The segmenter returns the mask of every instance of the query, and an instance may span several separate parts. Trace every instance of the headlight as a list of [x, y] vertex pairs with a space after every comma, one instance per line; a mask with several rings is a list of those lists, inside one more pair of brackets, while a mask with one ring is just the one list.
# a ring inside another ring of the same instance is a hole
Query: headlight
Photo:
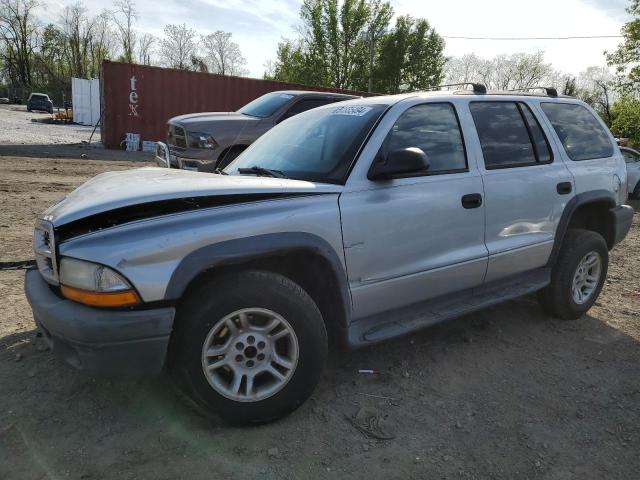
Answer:
[[62, 294], [69, 299], [92, 306], [111, 307], [128, 306], [141, 303], [137, 293], [125, 279], [113, 270], [105, 266], [64, 256], [60, 261], [59, 276]]
[[212, 136], [208, 134], [204, 133], [200, 133], [190, 132], [189, 134], [190, 142], [190, 146], [195, 148], [216, 149], [218, 146], [218, 144]]

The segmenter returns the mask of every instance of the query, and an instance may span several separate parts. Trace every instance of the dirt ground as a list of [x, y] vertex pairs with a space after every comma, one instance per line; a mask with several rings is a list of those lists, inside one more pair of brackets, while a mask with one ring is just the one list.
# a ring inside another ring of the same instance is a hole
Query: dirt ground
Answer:
[[[88, 378], [55, 359], [36, 337], [31, 313], [23, 294], [23, 270], [0, 271], [0, 479], [146, 479], [253, 478], [314, 479], [318, 478], [417, 479], [638, 479], [640, 466], [640, 218], [638, 214], [629, 237], [612, 252], [609, 278], [600, 299], [588, 315], [575, 322], [558, 321], [541, 314], [534, 297], [523, 298], [381, 345], [353, 352], [334, 352], [321, 384], [310, 400], [291, 416], [270, 425], [251, 428], [233, 428], [203, 418], [184, 405], [164, 379], [134, 382], [107, 381]], [[31, 233], [34, 216], [63, 194], [98, 172], [134, 167], [135, 163], [28, 157], [18, 154], [0, 157], [0, 263], [31, 258]], [[395, 438], [383, 441], [366, 437], [348, 421], [363, 407], [371, 410]], [[360, 367], [380, 370], [379, 376], [357, 374]]]

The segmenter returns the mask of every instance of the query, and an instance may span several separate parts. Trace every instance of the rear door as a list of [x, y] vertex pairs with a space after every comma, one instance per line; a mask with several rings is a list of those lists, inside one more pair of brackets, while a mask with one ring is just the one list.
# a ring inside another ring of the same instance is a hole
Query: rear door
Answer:
[[565, 206], [574, 194], [573, 180], [569, 171], [548, 140], [548, 132], [543, 129], [531, 105], [521, 101], [489, 100], [469, 102], [469, 107], [483, 156], [480, 166], [483, 178], [486, 207], [486, 229], [485, 240], [489, 255], [486, 283], [544, 266], [550, 256], [557, 226]]
[[[482, 181], [474, 161], [469, 161], [454, 102], [422, 103], [411, 102], [398, 104], [385, 116], [360, 157], [339, 200], [342, 222], [345, 257], [353, 302], [353, 317], [357, 319], [476, 286], [482, 283], [487, 261], [487, 251], [484, 245], [484, 205], [482, 201]], [[431, 165], [426, 171], [404, 177], [382, 180], [368, 180], [367, 173], [374, 159], [392, 150], [418, 147], [427, 154]]]

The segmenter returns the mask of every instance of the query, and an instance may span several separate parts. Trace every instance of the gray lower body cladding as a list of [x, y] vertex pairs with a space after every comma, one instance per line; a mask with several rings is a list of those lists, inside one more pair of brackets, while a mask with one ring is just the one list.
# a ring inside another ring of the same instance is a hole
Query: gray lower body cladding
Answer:
[[25, 276], [25, 292], [34, 314], [35, 322], [54, 354], [76, 368], [94, 375], [132, 378], [157, 375], [161, 372], [164, 364], [175, 313], [175, 308], [169, 307], [141, 310], [116, 310], [92, 308], [58, 297], [37, 270], [28, 270]]

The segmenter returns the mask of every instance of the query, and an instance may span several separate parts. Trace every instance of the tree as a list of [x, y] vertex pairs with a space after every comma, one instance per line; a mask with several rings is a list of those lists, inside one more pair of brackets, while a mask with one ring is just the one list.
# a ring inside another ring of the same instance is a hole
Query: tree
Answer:
[[375, 56], [378, 49], [381, 38], [385, 35], [388, 26], [393, 16], [393, 9], [389, 3], [378, 0], [373, 0], [370, 5], [370, 11], [369, 20], [367, 24], [366, 38], [368, 49], [369, 62], [367, 75], [368, 73], [367, 91], [372, 93], [373, 89], [375, 62]]
[[600, 115], [607, 125], [611, 125], [613, 121], [612, 105], [614, 101], [613, 87], [615, 78], [607, 67], [589, 67], [585, 71], [580, 73], [576, 80], [576, 96], [592, 106]]
[[624, 40], [613, 53], [607, 54], [607, 60], [610, 66], [614, 66], [618, 75], [617, 84], [617, 88], [624, 94], [629, 94], [637, 97], [640, 96], [640, 0], [630, 0], [630, 4], [627, 11], [633, 18], [623, 26], [621, 32], [624, 38]]
[[65, 8], [61, 20], [62, 32], [66, 40], [67, 45], [66, 54], [70, 68], [70, 75], [74, 77], [85, 78], [90, 68], [91, 58], [90, 58], [92, 39], [92, 31], [94, 27], [94, 23], [87, 18], [87, 10], [82, 3], [78, 2]]
[[377, 70], [375, 70], [376, 90], [381, 92], [394, 93], [424, 89], [439, 84], [443, 77], [443, 68], [446, 60], [443, 54], [444, 42], [440, 36], [432, 29], [427, 21], [423, 19], [415, 19], [409, 16], [404, 16], [397, 19], [395, 28], [382, 38]]
[[537, 52], [532, 54], [524, 53], [518, 53], [511, 55], [498, 55], [490, 59], [484, 59], [472, 54], [450, 59], [446, 65], [446, 83], [474, 82], [483, 83], [488, 89], [499, 90], [528, 89], [534, 87], [555, 85], [558, 79], [563, 78], [550, 65], [544, 61], [544, 52]]
[[40, 4], [35, 0], [0, 0], [0, 38], [3, 48], [1, 54], [2, 61], [7, 75], [11, 81], [25, 85], [32, 85], [32, 72], [33, 54], [37, 45], [37, 25], [32, 11]]
[[617, 137], [628, 138], [636, 145], [640, 146], [640, 101], [638, 98], [626, 97], [622, 97], [613, 107], [613, 114], [615, 118], [612, 123], [611, 130]]
[[112, 58], [115, 54], [117, 40], [116, 39], [111, 25], [112, 17], [109, 11], [105, 10], [96, 16], [93, 22], [93, 33], [90, 47], [91, 65], [89, 72], [89, 76], [93, 78], [98, 77], [102, 62], [106, 59]]
[[156, 42], [156, 38], [153, 34], [144, 33], [140, 38], [138, 42], [138, 62], [143, 65], [151, 65], [151, 57], [153, 49], [153, 46]]
[[242, 76], [248, 74], [247, 70], [242, 67], [247, 64], [246, 60], [243, 56], [237, 43], [231, 41], [231, 33], [218, 30], [211, 34], [202, 37], [202, 44], [204, 52], [204, 58], [210, 72], [225, 75], [231, 75]]
[[165, 26], [164, 32], [165, 36], [161, 42], [161, 57], [164, 63], [169, 67], [184, 70], [189, 70], [193, 68], [191, 59], [196, 56], [196, 46], [195, 41], [196, 35], [196, 31], [187, 27], [186, 24], [178, 25], [170, 25]]
[[281, 42], [278, 47], [277, 60], [272, 66], [273, 77], [277, 80], [339, 88], [375, 91], [382, 93], [427, 87], [440, 80], [445, 59], [442, 53], [444, 42], [424, 19], [414, 19], [410, 17], [399, 17], [394, 29], [389, 32], [389, 23], [393, 15], [393, 10], [389, 2], [381, 0], [304, 0], [300, 13], [302, 21], [299, 38]]
[[125, 63], [134, 63], [134, 54], [136, 42], [136, 33], [133, 28], [133, 24], [137, 21], [138, 13], [135, 7], [135, 2], [132, 0], [117, 0], [115, 3], [116, 10], [111, 14], [119, 34], [123, 52], [121, 58]]

